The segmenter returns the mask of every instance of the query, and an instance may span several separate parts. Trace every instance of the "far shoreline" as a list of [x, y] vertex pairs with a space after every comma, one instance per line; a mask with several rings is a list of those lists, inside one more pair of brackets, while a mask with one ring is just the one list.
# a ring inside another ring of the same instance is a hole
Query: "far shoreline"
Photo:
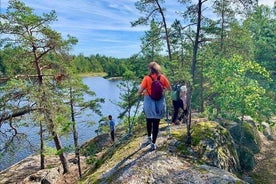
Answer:
[[78, 74], [78, 76], [83, 77], [102, 77], [108, 80], [119, 80], [123, 78], [121, 77], [108, 77], [107, 73], [103, 72], [99, 72], [97, 73], [84, 73]]
[[82, 73], [78, 74], [78, 76], [83, 77], [106, 77], [107, 75], [107, 73], [103, 72], [94, 72], [92, 73]]

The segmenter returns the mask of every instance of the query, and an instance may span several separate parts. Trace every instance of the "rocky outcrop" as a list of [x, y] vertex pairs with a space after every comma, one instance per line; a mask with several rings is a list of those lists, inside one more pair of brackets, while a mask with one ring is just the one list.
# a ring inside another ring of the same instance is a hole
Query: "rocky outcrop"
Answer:
[[[74, 163], [75, 154], [70, 154], [66, 157], [69, 159], [69, 164], [68, 164], [70, 172], [68, 174], [64, 174], [58, 157], [56, 156], [47, 157], [46, 162], [46, 169], [41, 170], [39, 165], [40, 161], [39, 155], [33, 155], [26, 158], [20, 162], [13, 165], [5, 170], [0, 172], [0, 184], [13, 184], [17, 183], [24, 184], [73, 184], [77, 183], [79, 176], [77, 164]], [[84, 172], [87, 168], [86, 161], [85, 163], [86, 158], [82, 156], [80, 157], [82, 170]]]
[[267, 139], [271, 141], [275, 140], [275, 136], [273, 135], [273, 131], [271, 126], [267, 123], [266, 122], [262, 122], [261, 126], [262, 124], [263, 133]]
[[23, 183], [27, 184], [28, 183], [35, 183], [48, 184], [52, 184], [57, 183], [57, 182], [62, 175], [62, 173], [60, 173], [60, 168], [54, 168], [50, 169], [47, 169], [41, 170], [36, 173], [29, 176], [23, 180]]
[[239, 158], [236, 150], [234, 142], [230, 134], [227, 129], [226, 129], [216, 122], [209, 121], [205, 122], [201, 122], [196, 124], [193, 128], [193, 143], [197, 153], [198, 158], [210, 165], [232, 172], [239, 172], [240, 168]]
[[[228, 131], [215, 122], [206, 123], [199, 123], [197, 128], [193, 127], [193, 135], [197, 129], [200, 136], [198, 140], [194, 138], [192, 148], [187, 148], [183, 143], [183, 137], [175, 138], [178, 134], [182, 135], [186, 127], [182, 125], [172, 127], [172, 132], [173, 136], [168, 138], [166, 130], [161, 128], [157, 142], [157, 150], [151, 151], [149, 146], [141, 147], [140, 143], [145, 141], [146, 137], [137, 136], [117, 147], [114, 147], [112, 153], [107, 154], [108, 159], [104, 158], [98, 160], [105, 160], [103, 164], [97, 168], [90, 170], [84, 177], [80, 183], [140, 183], [162, 183], [166, 184], [175, 183], [196, 183], [200, 184], [205, 183], [247, 183], [228, 171], [234, 171], [238, 169], [239, 165], [239, 161], [232, 142], [227, 139], [231, 137]], [[208, 133], [204, 127], [210, 127]], [[200, 147], [205, 147], [200, 149]]]
[[125, 161], [120, 163], [109, 169], [103, 173], [99, 177], [100, 183], [129, 183], [127, 184], [142, 183], [174, 184], [177, 183], [187, 184], [190, 183], [200, 184], [204, 183], [208, 184], [217, 183], [247, 183], [237, 178], [237, 177], [233, 174], [219, 168], [205, 165], [199, 165], [197, 166], [186, 161], [182, 157], [173, 156], [163, 151], [158, 151], [150, 152], [147, 148], [140, 150], [137, 156], [132, 157]]
[[256, 163], [254, 156], [254, 154], [259, 153], [260, 151], [260, 139], [259, 134], [255, 126], [254, 127], [254, 123], [250, 122], [246, 123], [245, 122], [243, 123], [237, 123], [231, 127], [229, 129], [230, 132], [236, 145], [236, 149], [237, 149], [241, 167], [241, 169], [247, 171], [251, 171], [255, 167]]
[[[145, 133], [145, 127], [138, 127], [131, 137], [125, 140], [112, 145], [110, 143], [108, 135], [101, 135], [84, 144], [82, 152], [92, 157], [82, 157], [83, 173], [83, 178], [79, 181], [76, 163], [70, 166], [71, 170], [70, 175], [63, 175], [59, 174], [58, 166], [54, 166], [50, 169], [39, 171], [37, 163], [39, 159], [34, 157], [10, 168], [0, 174], [0, 181], [4, 183], [14, 183], [18, 182], [29, 183], [50, 183], [61, 184], [65, 183], [69, 184], [82, 183], [165, 183], [184, 183], [206, 184], [221, 183], [247, 183], [235, 175], [236, 171], [239, 170], [239, 161], [233, 140], [228, 131], [217, 123], [204, 120], [204, 122], [198, 121], [192, 124], [192, 144], [189, 148], [185, 143], [186, 137], [186, 125], [171, 126], [171, 136], [168, 136], [167, 128], [167, 124], [162, 122], [160, 126], [160, 132], [157, 141], [157, 151], [150, 151], [150, 146], [143, 147], [140, 143], [146, 141]], [[266, 162], [272, 166], [274, 157]], [[253, 177], [245, 177], [248, 182], [253, 181]], [[84, 163], [89, 161], [88, 169]], [[54, 164], [59, 162], [53, 159]], [[234, 128], [237, 124], [230, 126]], [[34, 170], [38, 170], [35, 172], [30, 172]], [[249, 157], [253, 158], [254, 154]], [[20, 172], [20, 176], [16, 176]], [[275, 177], [275, 174], [270, 177]]]

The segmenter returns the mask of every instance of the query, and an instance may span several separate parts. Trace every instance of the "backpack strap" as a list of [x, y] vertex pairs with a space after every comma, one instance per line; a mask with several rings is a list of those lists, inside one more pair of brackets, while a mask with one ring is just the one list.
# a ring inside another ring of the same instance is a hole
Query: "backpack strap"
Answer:
[[[158, 79], [160, 82], [161, 75], [158, 75], [157, 77], [157, 81]], [[153, 77], [149, 74], [148, 76], [153, 80], [151, 81], [154, 81]]]
[[149, 74], [148, 76], [150, 77], [152, 81], [154, 81], [151, 75]]
[[[151, 78], [152, 82], [154, 81], [151, 75], [149, 74], [148, 76]], [[148, 90], [147, 88], [146, 90], [148, 94], [149, 96], [150, 94]]]

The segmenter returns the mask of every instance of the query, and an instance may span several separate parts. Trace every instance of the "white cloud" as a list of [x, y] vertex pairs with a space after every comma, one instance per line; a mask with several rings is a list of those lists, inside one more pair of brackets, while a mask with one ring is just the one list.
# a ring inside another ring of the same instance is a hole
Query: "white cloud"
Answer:
[[[52, 10], [56, 10], [58, 21], [51, 25], [53, 29], [65, 36], [69, 34], [75, 37], [79, 40], [78, 44], [74, 48], [74, 54], [82, 53], [86, 55], [97, 54], [97, 53], [109, 56], [120, 57], [128, 57], [140, 51], [140, 39], [144, 32], [149, 27], [141, 26], [131, 27], [131, 21], [137, 20], [141, 15], [135, 7], [134, 3], [139, 0], [20, 0], [28, 6], [34, 9], [35, 13], [39, 15], [43, 13], [48, 13]], [[176, 1], [166, 0], [165, 4], [166, 10], [165, 12], [167, 20], [170, 25], [179, 15], [175, 12], [183, 10], [183, 5]], [[263, 4], [273, 6], [273, 0], [259, 0], [259, 4]], [[8, 0], [0, 0], [1, 9], [6, 8], [8, 4]]]
[[274, 7], [273, 6], [276, 1], [270, 0], [259, 0], [259, 5], [264, 4], [262, 5], [266, 5], [270, 7]]
[[[132, 54], [139, 52], [140, 42], [140, 37], [147, 27], [142, 26], [132, 27], [130, 22], [136, 20], [139, 16], [138, 12], [133, 4], [137, 1], [135, 0], [119, 0], [115, 1], [105, 0], [60, 0], [56, 1], [42, 0], [20, 0], [28, 6], [34, 9], [35, 13], [39, 15], [43, 13], [48, 13], [52, 10], [55, 10], [57, 15], [58, 21], [53, 23], [51, 27], [64, 36], [69, 34], [75, 37], [79, 40], [78, 45], [76, 45], [74, 49], [76, 54], [81, 53], [88, 55], [100, 53], [104, 55], [118, 57], [128, 57]], [[127, 46], [130, 50], [122, 54], [122, 50], [126, 50], [123, 44], [128, 45], [130, 42], [132, 46]], [[8, 4], [8, 0], [4, 0], [1, 4], [6, 8]], [[118, 55], [114, 53], [118, 51]], [[111, 50], [113, 55], [111, 55]]]

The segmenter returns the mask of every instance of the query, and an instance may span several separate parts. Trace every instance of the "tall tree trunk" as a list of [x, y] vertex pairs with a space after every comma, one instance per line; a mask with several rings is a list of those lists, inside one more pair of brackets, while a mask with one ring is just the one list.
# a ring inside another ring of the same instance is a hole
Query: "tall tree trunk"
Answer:
[[43, 126], [41, 122], [40, 123], [40, 167], [41, 169], [45, 169], [45, 162], [44, 147], [44, 135]]
[[[69, 172], [69, 170], [66, 158], [62, 149], [62, 145], [59, 137], [55, 130], [55, 126], [52, 118], [51, 113], [49, 109], [51, 108], [47, 106], [46, 106], [44, 111], [47, 123], [48, 129], [51, 134], [53, 137], [54, 142], [60, 159], [61, 163], [63, 167], [63, 172], [64, 174]], [[45, 102], [47, 101], [46, 98], [45, 94], [44, 93], [43, 98]]]
[[78, 170], [79, 174], [79, 178], [83, 177], [82, 176], [81, 167], [80, 156], [80, 152], [79, 154], [80, 149], [78, 143], [78, 133], [76, 129], [75, 122], [73, 125], [73, 134], [74, 138], [75, 152], [75, 157], [77, 158]]
[[162, 19], [164, 26], [166, 37], [166, 41], [168, 52], [169, 57], [169, 61], [172, 61], [172, 57], [170, 45], [169, 35], [168, 31], [165, 17], [161, 7], [158, 0], [155, 0], [156, 3], [159, 9], [159, 11], [162, 17]]
[[200, 80], [200, 112], [204, 112], [204, 100], [203, 95], [204, 91], [203, 84], [204, 77], [203, 76], [203, 66], [204, 68], [203, 63], [203, 59], [201, 62]]
[[46, 114], [47, 118], [46, 118], [48, 122], [48, 128], [50, 132], [53, 137], [54, 142], [60, 159], [61, 163], [63, 167], [63, 172], [64, 174], [69, 172], [69, 169], [66, 158], [62, 149], [62, 145], [59, 137], [55, 130], [54, 125], [54, 123], [51, 118], [50, 113], [51, 112], [46, 112]]
[[58, 151], [60, 160], [63, 167], [63, 174], [68, 173], [69, 171], [69, 169], [66, 158], [62, 150], [62, 147], [61, 142], [59, 138], [59, 137], [55, 131], [52, 131], [52, 135], [54, 140], [57, 151]]
[[[49, 105], [47, 105], [47, 99], [46, 95], [42, 88], [43, 84], [43, 77], [41, 68], [39, 62], [39, 58], [37, 52], [37, 48], [34, 44], [33, 46], [32, 45], [33, 49], [34, 58], [35, 58], [34, 62], [36, 69], [37, 72], [40, 89], [41, 95], [41, 99], [46, 105], [43, 106], [45, 107], [42, 107], [44, 115], [46, 118], [48, 129], [50, 133], [53, 137], [56, 148], [59, 155], [60, 160], [63, 167], [63, 173], [68, 173], [69, 171], [69, 170], [66, 158], [62, 150], [62, 147], [61, 142], [58, 135], [55, 130], [55, 126], [53, 120], [51, 116], [51, 113]], [[45, 156], [41, 155], [42, 160], [41, 161], [41, 162], [44, 166], [44, 157]], [[41, 147], [43, 146], [44, 148], [44, 144], [42, 144]], [[42, 131], [43, 133], [43, 129], [39, 131]], [[43, 147], [42, 150], [44, 149]]]
[[187, 98], [189, 110], [189, 116], [187, 124], [187, 144], [190, 145], [192, 140], [191, 133], [191, 109], [192, 111], [191, 99], [193, 91], [193, 86], [195, 82], [195, 75], [197, 59], [197, 54], [199, 42], [199, 37], [201, 26], [201, 20], [202, 2], [203, 4], [202, 0], [199, 0], [198, 3], [198, 10], [197, 25], [196, 34], [193, 51], [192, 66], [191, 70], [192, 78], [192, 83], [189, 88], [190, 90], [188, 91]]
[[76, 125], [75, 116], [74, 108], [73, 104], [74, 104], [72, 88], [70, 86], [70, 101], [71, 115], [71, 119], [73, 123], [73, 135], [75, 150], [75, 157], [77, 158], [78, 170], [79, 174], [79, 178], [83, 177], [82, 176], [81, 169], [80, 157], [78, 141], [78, 133], [76, 129]]
[[225, 15], [224, 4], [224, 0], [223, 0], [221, 15], [222, 20], [221, 21], [221, 36], [220, 40], [221, 38], [220, 42], [222, 42], [220, 44], [220, 48], [222, 52], [223, 50], [224, 40], [224, 36], [225, 22]]

